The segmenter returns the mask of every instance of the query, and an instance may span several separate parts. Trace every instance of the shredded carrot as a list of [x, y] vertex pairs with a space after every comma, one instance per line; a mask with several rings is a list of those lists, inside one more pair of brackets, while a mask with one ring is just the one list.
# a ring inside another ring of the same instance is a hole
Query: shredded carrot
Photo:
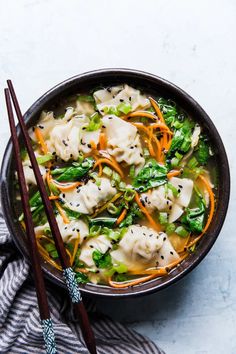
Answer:
[[101, 133], [99, 138], [99, 142], [100, 148], [101, 150], [105, 150], [107, 146], [107, 141], [105, 133]]
[[44, 154], [47, 154], [48, 152], [48, 148], [46, 143], [45, 142], [41, 131], [40, 128], [36, 127], [35, 128], [34, 132], [37, 140], [40, 145], [41, 149]]
[[173, 177], [178, 176], [180, 173], [181, 175], [181, 170], [172, 170], [174, 171], [170, 171], [167, 175], [168, 180], [169, 179]]
[[173, 135], [173, 132], [169, 129], [167, 125], [163, 123], [155, 123], [153, 124], [152, 124], [149, 126], [153, 129], [157, 129], [157, 128], [161, 130], [161, 131], [165, 131], [169, 133], [171, 135]]
[[146, 216], [149, 221], [157, 232], [161, 231], [161, 229], [160, 225], [156, 223], [149, 213], [148, 211], [143, 205], [140, 200], [140, 197], [138, 193], [136, 191], [135, 198], [136, 202], [141, 210]]
[[62, 184], [64, 183], [59, 183], [56, 181], [51, 179], [51, 183], [53, 183], [59, 190], [63, 191], [67, 191], [72, 190], [77, 187], [83, 185], [83, 183], [81, 182], [68, 183]]
[[75, 241], [73, 252], [71, 262], [72, 266], [73, 265], [75, 258], [78, 248], [80, 240], [80, 235], [78, 232], [78, 237]]
[[142, 275], [139, 273], [147, 274], [151, 274], [144, 277], [137, 279], [129, 281], [119, 282], [115, 282], [111, 280], [111, 278], [108, 279], [109, 285], [115, 288], [124, 288], [132, 286], [137, 285], [139, 284], [155, 278], [161, 276], [167, 275], [171, 269], [178, 265], [181, 262], [188, 256], [188, 252], [187, 252], [177, 260], [171, 263], [164, 267], [157, 269], [150, 269], [144, 270], [140, 272], [130, 272], [130, 274], [135, 275]]
[[91, 139], [90, 143], [92, 150], [96, 150], [97, 148], [97, 144], [92, 140]]
[[59, 196], [51, 195], [50, 197], [49, 195], [49, 200], [55, 200], [59, 199]]
[[120, 283], [115, 282], [111, 280], [111, 278], [108, 279], [108, 282], [111, 287], [116, 288], [124, 288], [132, 286], [139, 284], [143, 282], [145, 282], [152, 279], [156, 277], [156, 275], [150, 275], [145, 277], [144, 277], [131, 281]]
[[65, 212], [58, 202], [56, 201], [55, 200], [55, 204], [62, 218], [64, 223], [68, 224], [70, 222], [68, 217], [67, 216]]
[[127, 119], [135, 117], [144, 117], [149, 118], [156, 121], [156, 116], [153, 114], [146, 111], [135, 111], [137, 112], [133, 112], [129, 114], [124, 117], [121, 118], [126, 119]]
[[91, 218], [94, 218], [95, 217], [107, 208], [109, 204], [114, 202], [115, 201], [120, 198], [123, 193], [122, 192], [118, 192], [120, 193], [115, 194], [115, 196], [110, 200], [103, 205], [100, 209], [96, 210], [96, 211], [92, 216], [91, 214]]
[[114, 163], [113, 159], [112, 161], [107, 158], [100, 158], [102, 159], [98, 159], [95, 163], [93, 167], [93, 169], [94, 169], [101, 164], [107, 164], [109, 165], [119, 173], [122, 178], [124, 177], [124, 175], [122, 171], [117, 163]]
[[116, 222], [117, 226], [118, 225], [122, 222], [125, 217], [127, 213], [127, 209], [125, 207], [122, 212], [118, 218]]
[[50, 264], [54, 267], [59, 270], [62, 270], [62, 267], [55, 262], [49, 255], [47, 251], [44, 249], [40, 243], [41, 242], [37, 242], [37, 245], [40, 252], [43, 258]]
[[159, 118], [161, 122], [165, 123], [165, 121], [162, 113], [156, 101], [151, 97], [149, 97], [149, 99], [156, 113], [158, 118]]

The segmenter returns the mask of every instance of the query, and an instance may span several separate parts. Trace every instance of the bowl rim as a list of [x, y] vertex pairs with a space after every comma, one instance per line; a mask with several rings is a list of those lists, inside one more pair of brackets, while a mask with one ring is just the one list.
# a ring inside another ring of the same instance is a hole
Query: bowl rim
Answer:
[[[169, 276], [165, 277], [165, 282], [148, 287], [143, 285], [155, 283], [155, 279], [138, 286], [133, 287], [128, 291], [123, 292], [109, 291], [101, 292], [102, 288], [109, 288], [110, 291], [115, 289], [105, 286], [88, 284], [84, 286], [80, 286], [81, 292], [87, 295], [92, 295], [100, 297], [120, 298], [123, 297], [135, 297], [153, 293], [165, 288], [177, 282], [194, 269], [198, 265], [211, 249], [217, 238], [223, 225], [226, 215], [228, 207], [230, 194], [230, 173], [227, 155], [221, 138], [214, 124], [210, 118], [200, 105], [186, 92], [171, 82], [158, 76], [143, 71], [124, 68], [108, 68], [90, 71], [76, 75], [56, 85], [47, 91], [36, 100], [24, 114], [24, 118], [27, 124], [36, 113], [39, 107], [44, 106], [51, 100], [71, 87], [81, 80], [89, 80], [110, 77], [127, 76], [131, 80], [139, 77], [153, 84], [157, 84], [172, 92], [180, 99], [184, 100], [190, 107], [196, 111], [203, 122], [207, 124], [208, 129], [211, 128], [211, 136], [215, 138], [221, 159], [224, 166], [224, 187], [221, 198], [221, 208], [219, 211], [219, 218], [215, 230], [211, 233], [211, 237], [207, 245], [193, 260], [188, 266], [177, 272], [177, 274], [169, 278]], [[11, 202], [7, 180], [12, 153], [12, 144], [10, 139], [6, 147], [4, 154], [1, 168], [0, 185], [1, 202], [3, 214], [8, 228], [18, 249], [23, 253], [24, 257], [29, 258], [26, 246], [16, 234], [16, 226], [12, 219], [11, 208]], [[65, 288], [64, 282], [49, 270], [43, 263], [43, 269], [46, 277], [53, 282]], [[18, 135], [21, 129], [17, 126]]]

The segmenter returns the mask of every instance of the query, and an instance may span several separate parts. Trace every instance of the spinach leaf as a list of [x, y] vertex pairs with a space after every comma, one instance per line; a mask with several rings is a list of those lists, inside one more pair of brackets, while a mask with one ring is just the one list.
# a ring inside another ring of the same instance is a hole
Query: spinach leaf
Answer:
[[129, 226], [133, 224], [135, 219], [138, 218], [142, 218], [143, 216], [143, 215], [138, 206], [136, 203], [133, 203], [129, 209], [127, 215], [123, 221], [119, 224], [119, 228], [123, 228]]
[[203, 136], [201, 136], [197, 147], [196, 154], [196, 158], [199, 163], [199, 164], [204, 165], [207, 163], [210, 156], [209, 146], [207, 141], [206, 140]]
[[80, 283], [84, 284], [88, 282], [89, 280], [88, 276], [85, 274], [80, 272], [76, 272], [75, 275], [76, 280], [79, 284]]
[[185, 214], [182, 218], [181, 221], [188, 226], [189, 230], [193, 232], [200, 233], [203, 231], [204, 219], [206, 207], [202, 199], [203, 198], [199, 198], [199, 204], [197, 208], [192, 208], [194, 209], [187, 208]]
[[102, 269], [111, 267], [112, 265], [111, 255], [110, 254], [106, 252], [107, 253], [102, 253], [98, 250], [94, 250], [92, 256], [94, 262], [97, 267]]
[[112, 227], [116, 222], [117, 218], [103, 217], [99, 217], [91, 219], [89, 221], [90, 228], [91, 227], [95, 225], [99, 225], [108, 227]]
[[141, 192], [147, 191], [148, 189], [156, 187], [166, 183], [167, 179], [167, 175], [168, 171], [167, 167], [157, 163], [155, 160], [151, 159], [145, 165], [139, 172], [137, 175], [134, 179], [133, 184], [134, 188], [138, 189]]
[[[69, 182], [74, 181], [79, 181], [82, 177], [88, 173], [88, 172], [92, 167], [94, 163], [94, 159], [92, 158], [86, 158], [82, 163], [77, 166], [72, 166], [65, 169], [63, 169], [62, 173], [57, 179], [57, 181], [65, 181]], [[51, 174], [55, 174], [55, 170], [51, 172], [53, 173]]]

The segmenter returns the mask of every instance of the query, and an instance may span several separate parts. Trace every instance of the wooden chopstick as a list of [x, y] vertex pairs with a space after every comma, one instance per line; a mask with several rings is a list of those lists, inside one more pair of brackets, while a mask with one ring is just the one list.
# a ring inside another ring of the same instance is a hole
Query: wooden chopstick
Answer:
[[18, 176], [19, 185], [24, 215], [29, 248], [29, 252], [31, 260], [34, 277], [36, 291], [42, 327], [46, 353], [51, 354], [56, 353], [55, 337], [47, 299], [45, 284], [41, 267], [39, 254], [38, 252], [32, 216], [30, 209], [29, 198], [25, 179], [23, 169], [20, 153], [20, 149], [15, 125], [13, 112], [10, 97], [9, 90], [5, 88], [5, 96], [12, 139], [14, 152], [15, 156], [16, 168]]
[[60, 231], [57, 224], [54, 214], [53, 209], [46, 190], [38, 165], [30, 140], [28, 133], [19, 105], [11, 80], [7, 80], [8, 86], [16, 113], [21, 129], [23, 138], [31, 163], [33, 169], [40, 193], [44, 206], [47, 217], [55, 244], [63, 270], [64, 277], [71, 300], [74, 306], [74, 309], [79, 321], [84, 340], [91, 354], [97, 354], [94, 335], [89, 320], [88, 315], [83, 303], [78, 284], [77, 284], [74, 271], [71, 267], [69, 259], [64, 246]]

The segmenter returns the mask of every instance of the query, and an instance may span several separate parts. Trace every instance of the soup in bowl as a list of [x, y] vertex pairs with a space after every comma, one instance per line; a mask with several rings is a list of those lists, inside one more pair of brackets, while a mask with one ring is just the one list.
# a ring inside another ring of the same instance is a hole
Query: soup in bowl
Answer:
[[[229, 176], [227, 160], [222, 143], [212, 123], [203, 110], [185, 93], [168, 82], [147, 74], [125, 70], [117, 71], [114, 77], [112, 69], [86, 74], [69, 80], [45, 94], [26, 114], [26, 119], [30, 118], [29, 133], [37, 160], [70, 262], [82, 291], [104, 295], [134, 295], [153, 291], [173, 282], [196, 265], [209, 249], [220, 231], [227, 208], [229, 192]], [[28, 187], [37, 243], [47, 274], [53, 279], [62, 283], [61, 265], [27, 153], [23, 146], [21, 152], [25, 176]], [[24, 216], [21, 210], [16, 178], [13, 185], [17, 186], [7, 202], [14, 203], [15, 227], [22, 230], [15, 237], [22, 250], [24, 243]], [[221, 183], [222, 166], [220, 159], [224, 162], [225, 182]], [[6, 209], [7, 199], [2, 198]], [[222, 206], [221, 197], [225, 202]]]

